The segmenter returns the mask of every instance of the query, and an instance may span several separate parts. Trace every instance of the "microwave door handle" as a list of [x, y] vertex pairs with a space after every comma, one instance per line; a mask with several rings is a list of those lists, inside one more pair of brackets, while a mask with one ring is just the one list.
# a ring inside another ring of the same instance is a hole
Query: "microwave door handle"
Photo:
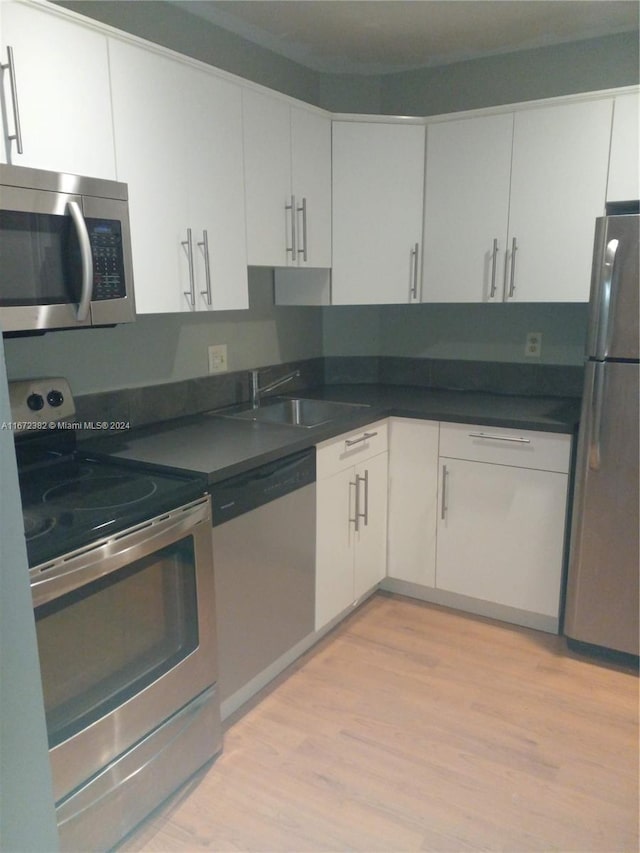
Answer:
[[74, 223], [79, 241], [82, 267], [82, 280], [81, 295], [77, 311], [77, 322], [84, 322], [88, 317], [93, 287], [93, 262], [91, 246], [88, 230], [80, 205], [77, 201], [68, 201], [69, 212]]

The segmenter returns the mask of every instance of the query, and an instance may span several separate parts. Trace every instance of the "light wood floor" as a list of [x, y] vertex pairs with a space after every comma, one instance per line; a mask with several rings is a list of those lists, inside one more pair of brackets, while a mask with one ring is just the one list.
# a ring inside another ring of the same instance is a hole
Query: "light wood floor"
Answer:
[[510, 626], [396, 596], [377, 594], [296, 664], [226, 729], [223, 755], [128, 838], [122, 851], [463, 851], [595, 851], [631, 853], [638, 850], [638, 682], [634, 673], [621, 667], [599, 665], [567, 652], [562, 638]]

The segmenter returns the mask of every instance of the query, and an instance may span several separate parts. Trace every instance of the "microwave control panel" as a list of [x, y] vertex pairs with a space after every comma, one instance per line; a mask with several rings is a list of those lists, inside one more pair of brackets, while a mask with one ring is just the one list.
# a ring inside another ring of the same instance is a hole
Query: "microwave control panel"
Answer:
[[124, 298], [126, 294], [122, 240], [121, 223], [116, 220], [96, 219], [86, 218], [91, 245], [93, 258], [93, 289], [92, 300], [97, 301]]

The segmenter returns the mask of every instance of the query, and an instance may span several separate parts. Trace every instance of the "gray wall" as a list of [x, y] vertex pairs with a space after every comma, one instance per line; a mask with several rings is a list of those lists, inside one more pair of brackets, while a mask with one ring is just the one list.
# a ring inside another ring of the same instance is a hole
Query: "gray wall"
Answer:
[[[0, 849], [9, 853], [51, 853], [58, 849], [58, 843], [33, 611], [29, 582], [27, 557], [24, 538], [21, 533], [23, 527], [12, 431], [0, 428]], [[3, 352], [0, 346], [0, 425], [11, 420]]]
[[206, 375], [208, 371], [207, 346], [214, 344], [227, 344], [229, 370], [242, 370], [257, 366], [322, 356], [322, 315], [318, 309], [309, 307], [273, 307], [272, 271], [260, 268], [250, 268], [249, 273], [250, 309], [243, 311], [216, 312], [211, 314], [141, 315], [134, 324], [112, 328], [50, 332], [40, 337], [5, 339], [5, 348], [9, 379], [26, 378], [52, 374], [66, 376], [76, 394], [163, 383]]

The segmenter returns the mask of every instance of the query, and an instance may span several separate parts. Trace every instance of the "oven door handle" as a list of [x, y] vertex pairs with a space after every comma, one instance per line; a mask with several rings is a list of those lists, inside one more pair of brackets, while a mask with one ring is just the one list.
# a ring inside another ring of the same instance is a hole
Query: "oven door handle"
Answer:
[[91, 244], [86, 222], [79, 204], [76, 200], [69, 200], [67, 205], [76, 230], [80, 247], [82, 275], [81, 295], [77, 310], [77, 322], [85, 322], [88, 316], [93, 289], [93, 260]]
[[202, 523], [206, 524], [210, 533], [211, 521], [210, 498], [204, 497], [195, 502], [99, 540], [31, 570], [30, 574], [33, 605], [37, 607], [114, 572], [182, 539]]

